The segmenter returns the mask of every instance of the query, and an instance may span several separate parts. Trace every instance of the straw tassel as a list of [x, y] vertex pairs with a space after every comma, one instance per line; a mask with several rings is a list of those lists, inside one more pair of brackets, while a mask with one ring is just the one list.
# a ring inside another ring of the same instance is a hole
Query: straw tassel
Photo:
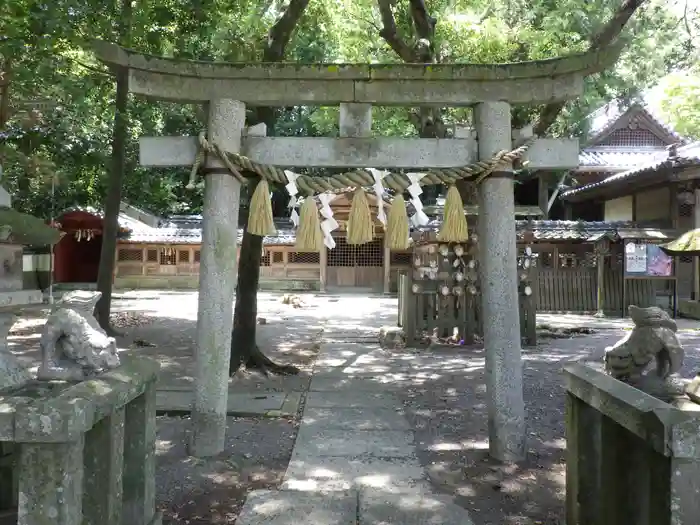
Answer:
[[249, 212], [248, 224], [247, 228], [249, 233], [260, 236], [276, 235], [276, 229], [274, 225], [270, 194], [268, 182], [264, 179], [260, 179], [251, 198]]
[[457, 188], [453, 185], [448, 190], [445, 203], [443, 215], [443, 220], [437, 240], [441, 242], [466, 242], [468, 239], [468, 229], [466, 217], [462, 200]]
[[367, 243], [373, 241], [373, 222], [367, 197], [363, 188], [359, 187], [355, 190], [347, 223], [347, 243], [353, 245], [358, 245]]
[[406, 250], [409, 246], [409, 225], [405, 202], [402, 194], [398, 194], [394, 198], [390, 207], [387, 220], [386, 242], [391, 250]]
[[305, 198], [301, 207], [299, 225], [296, 236], [295, 249], [300, 252], [319, 252], [324, 249], [323, 242], [323, 236], [321, 228], [319, 215], [315, 200], [312, 195]]

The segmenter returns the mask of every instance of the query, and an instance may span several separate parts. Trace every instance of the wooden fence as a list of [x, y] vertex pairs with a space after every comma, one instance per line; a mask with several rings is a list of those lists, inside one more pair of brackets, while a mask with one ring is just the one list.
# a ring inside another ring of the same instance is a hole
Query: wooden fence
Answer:
[[[417, 292], [412, 291], [413, 281], [410, 270], [399, 275], [398, 314], [398, 325], [404, 328], [407, 346], [414, 346], [421, 343], [425, 336], [436, 336], [440, 338], [450, 338], [454, 341], [469, 345], [475, 343], [475, 338], [483, 336], [483, 319], [481, 308], [481, 299], [478, 294], [452, 295], [444, 296], [436, 289], [423, 289]], [[536, 344], [535, 293], [530, 297], [520, 294], [520, 316], [521, 334], [525, 344], [532, 345]]]
[[[540, 268], [535, 273], [532, 301], [536, 312], [544, 313], [559, 312], [582, 313], [593, 313], [597, 311], [597, 272], [595, 268]], [[654, 282], [647, 280], [631, 279], [626, 281], [625, 303], [623, 311], [623, 276], [620, 268], [606, 268], [604, 274], [604, 312], [619, 315], [631, 304], [643, 307], [655, 305], [655, 295]], [[479, 313], [480, 307], [478, 300], [474, 306], [476, 313], [472, 318], [453, 316], [452, 309], [437, 297], [437, 292], [425, 292], [423, 294], [422, 303], [415, 307], [423, 312], [438, 311], [439, 305], [443, 305], [441, 314], [445, 319], [441, 322], [453, 327], [456, 321], [465, 323], [465, 330], [469, 332], [479, 325]], [[399, 323], [402, 323], [406, 290], [405, 272], [399, 278]], [[431, 321], [426, 318], [426, 330], [438, 328], [437, 320], [434, 315]], [[530, 307], [521, 308], [522, 316], [527, 316]], [[522, 325], [525, 318], [521, 318]]]
[[[536, 311], [541, 312], [558, 312], [589, 313], [597, 311], [597, 288], [598, 282], [597, 269], [593, 267], [559, 268], [538, 268], [536, 280]], [[605, 313], [620, 314], [631, 304], [644, 307], [653, 305], [655, 301], [655, 291], [654, 284], [651, 280], [630, 279], [626, 281], [625, 299], [623, 304], [623, 275], [621, 266], [606, 267], [604, 271], [603, 304]]]
[[[412, 290], [413, 281], [409, 271], [399, 275], [398, 314], [398, 324], [404, 328], [408, 345], [413, 346], [426, 336], [435, 335], [441, 338], [451, 337], [466, 344], [474, 344], [475, 337], [483, 334], [482, 326], [481, 299], [479, 295], [443, 296], [435, 289], [423, 289], [417, 293]], [[533, 272], [532, 296], [520, 295], [520, 324], [523, 343], [531, 345], [536, 344], [536, 313], [593, 313], [597, 311], [597, 271], [595, 267], [580, 267], [576, 268], [540, 268]], [[619, 265], [604, 269], [604, 312], [616, 315], [623, 314], [623, 275]], [[633, 304], [645, 307], [655, 304], [655, 290], [653, 281], [631, 279], [626, 281], [624, 307]]]

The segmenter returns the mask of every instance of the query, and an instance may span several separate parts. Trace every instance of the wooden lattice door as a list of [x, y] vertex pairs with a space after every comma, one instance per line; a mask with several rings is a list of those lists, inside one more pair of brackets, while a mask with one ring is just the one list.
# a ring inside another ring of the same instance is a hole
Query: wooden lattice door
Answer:
[[333, 287], [379, 288], [383, 287], [383, 250], [381, 241], [377, 240], [363, 245], [348, 245], [344, 236], [339, 236], [335, 238], [336, 245], [334, 249], [328, 250], [327, 265], [327, 285]]

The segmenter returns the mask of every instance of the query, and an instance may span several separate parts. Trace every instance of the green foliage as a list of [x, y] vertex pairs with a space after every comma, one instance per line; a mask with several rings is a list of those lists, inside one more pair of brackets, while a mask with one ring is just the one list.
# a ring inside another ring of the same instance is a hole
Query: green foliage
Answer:
[[[4, 182], [20, 210], [46, 217], [74, 205], [101, 206], [109, 163], [114, 100], [114, 79], [88, 52], [91, 38], [115, 40], [120, 22], [118, 0], [106, 3], [93, 0], [5, 0], [0, 10], [0, 96], [6, 93], [12, 113], [0, 132], [0, 160], [4, 168]], [[583, 50], [620, 5], [622, 0], [434, 0], [426, 5], [437, 22], [433, 44], [437, 61], [489, 63], [538, 59]], [[134, 2], [129, 46], [152, 54], [208, 60], [260, 61], [269, 29], [288, 4], [281, 0], [164, 0], [160, 2]], [[624, 36], [630, 43], [617, 68], [587, 80], [585, 96], [567, 106], [552, 131], [553, 135], [582, 132], [583, 117], [598, 105], [618, 96], [629, 96], [653, 84], [674, 68], [685, 67], [693, 56], [690, 39], [679, 28], [679, 13], [671, 13], [662, 0], [650, 0], [638, 14]], [[287, 49], [287, 60], [303, 62], [394, 62], [401, 61], [381, 37], [381, 19], [376, 0], [311, 0]], [[205, 126], [200, 109], [182, 104], [157, 103], [131, 98], [127, 165], [124, 199], [160, 214], [201, 210], [202, 192], [184, 190], [188, 169], [145, 169], [137, 166], [139, 135], [196, 134]], [[337, 135], [337, 108], [279, 108], [276, 127], [278, 135]], [[696, 88], [689, 82], [669, 89], [669, 112], [683, 133], [697, 133]], [[417, 132], [407, 108], [374, 108], [374, 133], [378, 135], [415, 136]], [[394, 10], [399, 37], [411, 47], [417, 41], [407, 1], [397, 0]], [[443, 112], [445, 125], [468, 123], [471, 113], [463, 108]], [[534, 117], [538, 108], [515, 108], [514, 120], [521, 124]], [[676, 103], [688, 92], [687, 102]]]
[[662, 91], [660, 106], [663, 116], [673, 127], [680, 134], [700, 141], [700, 69], [672, 73], [662, 80], [660, 87]]

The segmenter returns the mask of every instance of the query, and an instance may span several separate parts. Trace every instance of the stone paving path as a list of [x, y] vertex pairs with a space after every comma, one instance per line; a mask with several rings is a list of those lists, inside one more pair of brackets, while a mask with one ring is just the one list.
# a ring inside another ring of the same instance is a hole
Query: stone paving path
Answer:
[[432, 490], [416, 455], [413, 433], [401, 410], [402, 405], [389, 383], [381, 383], [370, 365], [376, 360], [388, 365], [380, 374], [401, 373], [406, 367], [398, 361], [393, 361], [374, 343], [369, 343], [350, 332], [330, 326], [324, 332], [321, 352], [315, 366], [299, 432], [281, 490], [277, 491], [255, 491], [250, 494], [237, 520], [237, 525], [377, 525], [472, 525], [467, 511], [453, 503], [449, 497], [437, 494]]

